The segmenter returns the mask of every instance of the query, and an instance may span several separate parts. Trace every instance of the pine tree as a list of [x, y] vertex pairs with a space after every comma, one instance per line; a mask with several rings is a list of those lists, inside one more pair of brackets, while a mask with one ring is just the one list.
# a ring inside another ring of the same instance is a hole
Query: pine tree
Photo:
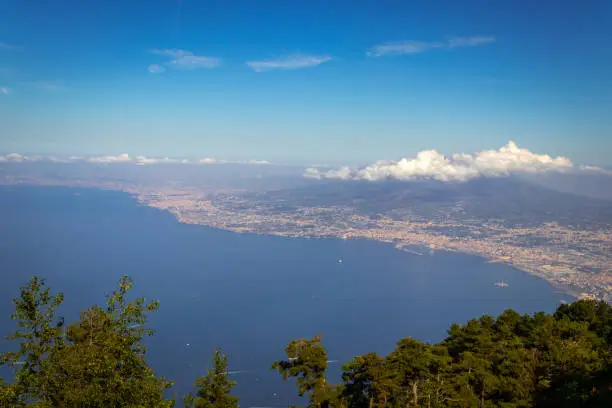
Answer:
[[14, 382], [5, 394], [13, 399], [9, 406], [19, 406], [23, 404], [38, 407], [85, 407], [90, 408], [105, 407], [143, 407], [168, 408], [174, 406], [174, 401], [164, 399], [163, 392], [172, 385], [163, 379], [156, 377], [154, 371], [146, 363], [145, 357], [146, 349], [142, 343], [143, 336], [153, 334], [144, 327], [147, 313], [158, 309], [158, 302], [145, 303], [144, 297], [129, 301], [126, 296], [132, 286], [132, 280], [125, 276], [119, 284], [119, 288], [108, 297], [106, 308], [94, 306], [83, 312], [79, 321], [63, 330], [63, 319], [54, 324], [55, 309], [64, 300], [62, 295], [51, 296], [42, 279], [33, 278], [21, 291], [21, 297], [15, 300], [16, 311], [13, 316], [21, 330], [8, 337], [20, 341], [20, 351], [5, 353], [2, 362], [19, 367]]
[[283, 381], [295, 376], [299, 397], [309, 393], [310, 407], [323, 408], [332, 406], [335, 399], [339, 394], [338, 389], [327, 383], [326, 376], [326, 372], [328, 364], [326, 349], [321, 344], [321, 336], [317, 336], [309, 340], [305, 339], [293, 340], [285, 349], [287, 359], [274, 362], [271, 368], [278, 371], [283, 377]]
[[17, 395], [15, 391], [13, 386], [6, 384], [5, 380], [0, 377], [0, 407], [16, 407], [20, 406], [19, 401], [18, 403]]
[[228, 356], [222, 353], [221, 349], [217, 347], [211, 361], [211, 366], [207, 371], [206, 375], [196, 379], [197, 393], [195, 398], [191, 393], [184, 398], [185, 407], [190, 408], [238, 408], [238, 398], [231, 395], [232, 388], [236, 385], [236, 382], [229, 379], [228, 366]]
[[384, 359], [375, 353], [369, 353], [355, 358], [343, 367], [343, 373], [342, 378], [345, 385], [344, 392], [350, 402], [350, 406], [355, 408], [364, 407], [372, 408], [377, 407], [383, 408], [386, 407], [391, 396], [393, 381], [391, 377], [390, 372], [384, 364]]
[[2, 393], [4, 399], [11, 399], [11, 406], [21, 406], [28, 402], [44, 401], [52, 388], [54, 379], [50, 372], [49, 357], [63, 346], [62, 328], [64, 323], [63, 318], [55, 319], [56, 310], [65, 299], [61, 293], [52, 295], [43, 278], [32, 277], [28, 283], [20, 289], [20, 298], [14, 299], [15, 311], [11, 317], [17, 322], [18, 330], [14, 333], [9, 335], [7, 339], [19, 341], [20, 349], [15, 352], [5, 352], [0, 357], [0, 364], [17, 368], [15, 380], [10, 387], [4, 386]]
[[446, 348], [442, 346], [432, 346], [411, 338], [398, 340], [396, 349], [386, 357], [385, 366], [393, 380], [393, 394], [392, 398], [393, 406], [410, 407], [418, 407], [422, 406], [435, 407], [442, 406], [447, 397], [444, 380], [449, 364], [449, 359]]

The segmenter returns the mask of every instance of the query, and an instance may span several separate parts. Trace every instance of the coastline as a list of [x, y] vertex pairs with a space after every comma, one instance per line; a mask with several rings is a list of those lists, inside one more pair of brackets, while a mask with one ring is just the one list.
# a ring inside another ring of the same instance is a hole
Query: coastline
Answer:
[[[12, 182], [4, 180], [0, 185], [15, 185], [80, 188], [121, 192], [129, 195], [137, 204], [160, 210], [172, 214], [179, 223], [204, 226], [236, 233], [244, 233], [260, 235], [280, 236], [294, 238], [319, 239], [331, 238], [336, 239], [361, 239], [385, 243], [395, 244], [397, 249], [405, 250], [405, 247], [422, 248], [426, 251], [458, 252], [482, 258], [483, 262], [505, 264], [517, 270], [544, 280], [557, 290], [576, 299], [585, 298], [598, 298], [591, 295], [586, 287], [578, 285], [569, 285], [551, 278], [552, 274], [543, 268], [539, 269], [535, 265], [513, 262], [512, 256], [490, 256], [485, 252], [471, 250], [459, 242], [451, 240], [444, 236], [438, 237], [435, 244], [425, 241], [433, 239], [425, 234], [408, 232], [403, 235], [401, 240], [389, 238], [376, 230], [332, 230], [325, 233], [314, 233], [300, 229], [299, 232], [274, 230], [275, 223], [281, 225], [288, 220], [271, 218], [273, 222], [267, 225], [267, 220], [259, 220], [246, 226], [235, 222], [228, 222], [223, 218], [237, 219], [245, 214], [230, 212], [214, 206], [206, 198], [206, 192], [195, 193], [192, 189], [182, 189], [166, 190], [161, 194], [159, 188], [147, 188], [143, 186], [91, 182], [79, 183], [54, 180], [37, 181], [29, 180]], [[258, 214], [246, 212], [256, 218]], [[422, 255], [420, 251], [414, 255]], [[611, 301], [609, 294], [607, 301]]]
[[[363, 237], [316, 235], [289, 234], [278, 232], [262, 232], [255, 230], [248, 230], [241, 228], [226, 228], [215, 225], [205, 223], [183, 217], [166, 208], [162, 208], [144, 202], [143, 204], [148, 207], [172, 214], [177, 221], [184, 224], [201, 226], [239, 234], [246, 234], [304, 239], [330, 239], [353, 240], [362, 240], [378, 242], [386, 244], [395, 244], [392, 240], [384, 239], [380, 239], [373, 237]], [[438, 251], [459, 253], [480, 258], [483, 262], [503, 264], [509, 266], [517, 271], [522, 272], [546, 282], [554, 289], [577, 300], [581, 298], [581, 292], [547, 278], [538, 271], [527, 267], [522, 267], [502, 259], [493, 258], [489, 258], [479, 253], [470, 251], [464, 251], [453, 248], [437, 247], [432, 247], [416, 243], [405, 243], [401, 245], [419, 248], [423, 248], [424, 252], [433, 251]], [[413, 251], [398, 244], [394, 245], [395, 249], [413, 254], [419, 256], [425, 256], [424, 253]]]

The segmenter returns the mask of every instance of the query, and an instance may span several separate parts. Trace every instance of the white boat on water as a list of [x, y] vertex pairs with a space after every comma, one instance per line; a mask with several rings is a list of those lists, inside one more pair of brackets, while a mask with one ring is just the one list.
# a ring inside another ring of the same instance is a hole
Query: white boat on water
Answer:
[[506, 282], [504, 281], [500, 281], [493, 284], [496, 286], [501, 287], [507, 287], [510, 285]]

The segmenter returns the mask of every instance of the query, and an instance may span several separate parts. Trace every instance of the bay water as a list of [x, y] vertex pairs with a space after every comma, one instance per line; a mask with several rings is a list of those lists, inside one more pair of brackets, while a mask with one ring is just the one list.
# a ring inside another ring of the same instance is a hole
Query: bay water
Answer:
[[[561, 301], [571, 301], [570, 297], [555, 290], [546, 282], [506, 265], [488, 263], [480, 257], [440, 251], [419, 255], [395, 249], [392, 245], [364, 240], [300, 239], [235, 233], [194, 225], [179, 224], [171, 214], [138, 204], [128, 194], [103, 190], [50, 187], [0, 186], [0, 337], [16, 329], [9, 317], [13, 310], [12, 300], [31, 275], [45, 276], [53, 291], [62, 291], [67, 298], [59, 313], [70, 322], [87, 306], [104, 303], [104, 295], [111, 292], [122, 275], [130, 275], [136, 283], [132, 295], [161, 300], [161, 309], [150, 317], [150, 325], [157, 333], [146, 341], [149, 347], [148, 359], [158, 373], [176, 381], [170, 394], [180, 396], [191, 389], [195, 378], [204, 373], [215, 347], [220, 346], [230, 357], [230, 368], [243, 407], [276, 407], [299, 402], [294, 385], [270, 370], [271, 362], [284, 357], [284, 348], [291, 339], [322, 335], [330, 360], [330, 380], [338, 381], [341, 365], [356, 355], [372, 351], [385, 355], [393, 349], [396, 341], [407, 336], [432, 343], [442, 340], [450, 323], [461, 323], [484, 314], [497, 315], [509, 307], [523, 313], [554, 310]], [[499, 280], [506, 280], [508, 287], [493, 286]], [[0, 353], [11, 345], [0, 340]]]

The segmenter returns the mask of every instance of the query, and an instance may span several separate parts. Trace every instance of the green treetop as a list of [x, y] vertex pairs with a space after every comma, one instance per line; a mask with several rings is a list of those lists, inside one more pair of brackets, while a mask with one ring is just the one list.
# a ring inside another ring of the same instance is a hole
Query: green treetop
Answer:
[[20, 341], [19, 351], [3, 353], [1, 363], [17, 367], [15, 380], [9, 389], [2, 392], [8, 406], [63, 407], [101, 407], [165, 408], [174, 406], [174, 402], [163, 398], [163, 392], [172, 385], [162, 378], [158, 378], [145, 361], [146, 349], [140, 340], [153, 333], [143, 328], [147, 313], [157, 310], [158, 302], [145, 303], [144, 297], [129, 301], [126, 296], [132, 286], [132, 281], [125, 276], [119, 283], [119, 288], [108, 297], [106, 308], [94, 306], [81, 313], [80, 320], [64, 329], [62, 319], [55, 319], [55, 309], [64, 300], [62, 295], [51, 296], [42, 279], [34, 278], [22, 288], [20, 298], [15, 300], [16, 311], [13, 317], [20, 329], [8, 338]]
[[230, 395], [232, 389], [237, 383], [229, 379], [228, 366], [228, 356], [222, 353], [221, 349], [217, 348], [212, 358], [211, 366], [207, 371], [206, 375], [196, 380], [197, 392], [196, 396], [189, 394], [184, 399], [185, 408], [231, 408], [238, 407], [238, 398], [234, 396]]

